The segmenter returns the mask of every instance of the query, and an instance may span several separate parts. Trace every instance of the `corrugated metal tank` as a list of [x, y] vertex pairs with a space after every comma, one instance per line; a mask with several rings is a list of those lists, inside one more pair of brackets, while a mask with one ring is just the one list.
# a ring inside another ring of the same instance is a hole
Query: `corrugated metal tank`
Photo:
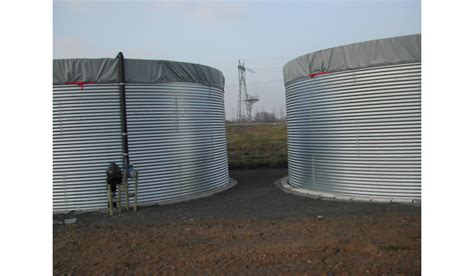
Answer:
[[120, 112], [119, 85], [97, 85], [85, 85], [82, 90], [78, 85], [54, 85], [53, 90], [53, 211], [58, 212], [106, 208], [107, 204], [107, 191], [105, 187], [105, 169], [110, 162], [115, 162], [123, 168], [122, 155], [122, 144]]
[[[229, 182], [226, 145], [223, 80], [222, 72], [206, 66], [165, 61], [125, 60], [125, 82], [129, 157], [130, 161], [140, 173], [138, 205], [176, 202], [211, 194], [226, 188]], [[105, 169], [111, 161], [123, 167], [120, 92], [120, 84], [115, 59], [54, 60], [53, 96], [53, 212], [65, 212], [75, 210], [94, 210], [107, 208], [107, 194], [105, 178]]]
[[[363, 199], [379, 199], [406, 202], [421, 199], [421, 37], [416, 35], [348, 45], [307, 55], [289, 63], [284, 70], [285, 79], [288, 129], [288, 159], [289, 171], [288, 184], [292, 187], [318, 192], [329, 195]], [[295, 62], [303, 63], [302, 67], [295, 66]]]
[[222, 89], [191, 83], [166, 83], [155, 85], [127, 85], [127, 113], [130, 160], [140, 172], [140, 204], [171, 201], [188, 199], [224, 186], [229, 182], [226, 144], [224, 100]]

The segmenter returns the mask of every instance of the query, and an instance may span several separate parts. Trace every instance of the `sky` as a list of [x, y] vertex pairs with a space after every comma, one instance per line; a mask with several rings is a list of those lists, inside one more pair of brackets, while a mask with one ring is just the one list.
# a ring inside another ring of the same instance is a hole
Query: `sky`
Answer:
[[324, 49], [368, 40], [421, 33], [421, 2], [417, 0], [389, 0], [277, 1], [120, 1], [53, 0], [53, 58], [88, 58], [115, 57], [121, 50], [126, 58], [173, 60], [207, 65], [222, 71], [226, 79], [225, 92], [226, 119], [232, 119], [236, 116], [238, 103], [238, 60], [244, 60], [247, 67], [255, 70], [255, 74], [247, 72], [247, 88], [249, 94], [260, 96], [260, 101], [254, 105], [254, 111], [276, 112], [277, 117], [285, 113], [285, 93], [282, 71], [283, 65], [301, 55]]

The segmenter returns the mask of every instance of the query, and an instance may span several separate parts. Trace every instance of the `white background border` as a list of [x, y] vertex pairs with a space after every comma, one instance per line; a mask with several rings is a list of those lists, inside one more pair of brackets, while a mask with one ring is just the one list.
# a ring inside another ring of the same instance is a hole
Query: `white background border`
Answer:
[[[423, 47], [422, 84], [422, 216], [423, 274], [428, 275], [464, 275], [472, 273], [474, 230], [474, 174], [474, 96], [474, 45], [473, 41], [474, 25], [473, 4], [469, 1], [426, 1], [422, 2], [422, 43]], [[3, 200], [1, 236], [2, 264], [0, 268], [3, 275], [39, 275], [52, 273], [52, 73], [52, 1], [2, 1], [0, 8], [0, 17], [2, 29], [1, 100], [0, 116], [1, 120], [1, 180]]]

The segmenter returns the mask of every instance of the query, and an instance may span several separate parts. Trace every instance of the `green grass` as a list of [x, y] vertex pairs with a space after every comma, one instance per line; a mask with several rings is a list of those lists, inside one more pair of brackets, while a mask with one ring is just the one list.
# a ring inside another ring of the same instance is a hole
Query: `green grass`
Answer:
[[229, 160], [229, 165], [230, 169], [259, 168], [267, 167], [268, 168], [276, 168], [287, 167], [287, 140], [286, 123], [237, 124], [227, 124], [227, 137]]

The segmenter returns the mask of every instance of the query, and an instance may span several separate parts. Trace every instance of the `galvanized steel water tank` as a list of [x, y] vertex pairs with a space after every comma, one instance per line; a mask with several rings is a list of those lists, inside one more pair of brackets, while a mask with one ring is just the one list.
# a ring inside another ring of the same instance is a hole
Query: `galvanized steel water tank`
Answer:
[[126, 114], [129, 160], [140, 173], [138, 205], [176, 202], [211, 194], [225, 189], [229, 183], [226, 143], [224, 103], [224, 78], [221, 72], [210, 67], [195, 64], [155, 60], [124, 59], [124, 81], [120, 82], [119, 59], [66, 59], [53, 61], [53, 212], [64, 212], [74, 210], [92, 210], [107, 208], [105, 170], [109, 162], [115, 162], [123, 168], [123, 138], [121, 124], [120, 86], [125, 85]]
[[285, 65], [283, 69], [286, 91], [288, 130], [288, 163], [289, 169], [288, 186], [324, 195], [346, 198], [368, 200], [372, 199], [405, 202], [421, 199], [421, 35], [405, 36], [358, 43], [315, 52], [296, 58]]

